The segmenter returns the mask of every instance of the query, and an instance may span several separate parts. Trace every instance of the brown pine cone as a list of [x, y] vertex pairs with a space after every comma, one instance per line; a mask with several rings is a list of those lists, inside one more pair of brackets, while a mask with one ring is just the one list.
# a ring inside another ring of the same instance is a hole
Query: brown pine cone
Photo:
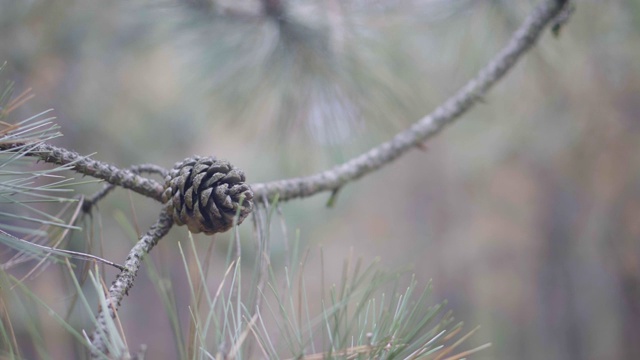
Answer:
[[[212, 234], [229, 230], [233, 225], [233, 217], [238, 214], [237, 224], [241, 224], [252, 210], [253, 204], [253, 193], [250, 188], [245, 182], [245, 175], [241, 170], [237, 169], [227, 161], [219, 160], [213, 157], [192, 157], [177, 163], [167, 176], [165, 180], [165, 189], [162, 199], [177, 225], [186, 225], [192, 233], [199, 233]], [[244, 196], [241, 205], [239, 200]]]

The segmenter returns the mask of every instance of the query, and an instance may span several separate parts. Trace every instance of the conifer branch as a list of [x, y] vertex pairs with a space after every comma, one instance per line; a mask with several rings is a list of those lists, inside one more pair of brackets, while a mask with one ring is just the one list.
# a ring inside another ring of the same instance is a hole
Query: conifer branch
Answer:
[[[146, 178], [138, 175], [133, 171], [125, 169], [120, 169], [113, 165], [98, 161], [69, 150], [44, 143], [32, 145], [25, 153], [26, 156], [34, 156], [45, 162], [58, 165], [69, 165], [71, 169], [81, 174], [104, 180], [110, 184], [122, 187], [133, 191], [161, 202], [162, 193], [164, 189], [163, 184], [151, 179]], [[31, 146], [21, 141], [19, 142], [4, 142], [0, 143], [0, 151], [24, 151], [23, 148]]]
[[[253, 184], [253, 197], [257, 202], [268, 201], [278, 197], [279, 201], [308, 197], [324, 191], [336, 191], [346, 184], [372, 172], [395, 160], [413, 148], [418, 147], [426, 140], [438, 134], [444, 127], [460, 117], [480, 101], [486, 93], [512, 69], [520, 58], [535, 45], [536, 41], [547, 26], [561, 23], [556, 21], [560, 16], [565, 15], [570, 0], [544, 0], [527, 18], [503, 49], [472, 79], [453, 96], [431, 113], [395, 136], [390, 140], [343, 164], [311, 176]], [[136, 170], [124, 170], [65, 149], [42, 143], [32, 143], [9, 139], [0, 143], [0, 151], [22, 152], [27, 156], [33, 156], [48, 163], [67, 166], [78, 173], [104, 180], [112, 185], [129, 189], [163, 203], [164, 184], [138, 175]], [[107, 352], [107, 343], [104, 335], [108, 333], [107, 318], [114, 318], [121, 302], [133, 285], [143, 257], [167, 234], [174, 223], [174, 219], [165, 207], [154, 225], [145, 233], [130, 251], [122, 270], [109, 289], [105, 307], [99, 309], [96, 321], [96, 329], [91, 337], [92, 345], [92, 358], [99, 358]]]
[[[110, 183], [106, 185], [99, 191], [94, 194], [94, 195], [87, 199], [83, 199], [82, 208], [85, 213], [90, 212], [93, 207], [97, 205], [97, 203], [103, 199], [112, 191], [116, 188], [116, 185]], [[137, 175], [144, 173], [156, 174], [164, 178], [168, 174], [168, 170], [160, 166], [153, 164], [141, 164], [130, 167], [128, 170]]]
[[536, 7], [502, 50], [472, 79], [454, 95], [428, 115], [415, 123], [407, 129], [397, 134], [390, 140], [347, 162], [325, 171], [310, 176], [253, 184], [252, 188], [256, 201], [265, 201], [262, 199], [272, 199], [278, 194], [279, 201], [308, 197], [324, 191], [336, 191], [345, 185], [387, 165], [412, 149], [420, 146], [426, 140], [436, 135], [447, 125], [459, 118], [481, 100], [488, 91], [511, 70], [520, 58], [535, 45], [536, 41], [547, 26], [557, 24], [556, 20], [568, 14], [567, 9], [572, 5], [570, 0], [546, 0]]
[[109, 292], [106, 299], [107, 309], [103, 308], [99, 309], [96, 321], [96, 329], [91, 337], [92, 345], [92, 358], [102, 358], [101, 355], [107, 353], [107, 344], [103, 334], [108, 334], [107, 317], [115, 318], [116, 312], [120, 305], [123, 298], [133, 286], [138, 271], [142, 263], [142, 259], [158, 242], [163, 237], [168, 233], [173, 224], [173, 219], [167, 212], [163, 210], [155, 224], [144, 234], [131, 250], [124, 264], [124, 269], [116, 278], [109, 289]]

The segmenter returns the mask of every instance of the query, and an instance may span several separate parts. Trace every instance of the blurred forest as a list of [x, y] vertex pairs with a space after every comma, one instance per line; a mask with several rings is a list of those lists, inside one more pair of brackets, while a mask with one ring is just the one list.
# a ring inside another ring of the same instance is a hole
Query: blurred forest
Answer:
[[[323, 248], [328, 281], [339, 277], [340, 266], [350, 251], [368, 261], [379, 256], [386, 269], [410, 267], [422, 284], [433, 278], [436, 300], [447, 299], [457, 319], [482, 328], [469, 342], [470, 346], [491, 342], [494, 346], [472, 357], [479, 359], [640, 359], [640, 42], [640, 1], [584, 0], [557, 40], [549, 32], [481, 104], [429, 143], [387, 167], [343, 188], [333, 209], [325, 206], [329, 194], [282, 204], [287, 229], [312, 248], [310, 269], [318, 269], [318, 244]], [[286, 19], [274, 12], [265, 13], [259, 1], [143, 0], [130, 1], [0, 0], [0, 62], [8, 62], [4, 77], [16, 82], [16, 89], [32, 88], [37, 97], [19, 110], [22, 119], [52, 106], [65, 136], [54, 143], [123, 167], [146, 162], [169, 167], [191, 154], [212, 155], [227, 159], [244, 170], [250, 183], [311, 174], [354, 157], [426, 115], [476, 73], [506, 41], [537, 1], [474, 0], [322, 1], [298, 0], [286, 2]], [[168, 319], [156, 315], [160, 303], [144, 269], [119, 313], [131, 347], [147, 343], [149, 359], [175, 354]], [[120, 190], [100, 206], [99, 221], [105, 259], [124, 260], [132, 242], [118, 218], [133, 218], [144, 231], [160, 211], [152, 201]], [[186, 229], [178, 228], [150, 254], [174, 285], [179, 308], [186, 309], [189, 299], [175, 239], [186, 239]], [[69, 285], [50, 266], [48, 271], [25, 283], [55, 309], [66, 309]], [[43, 314], [42, 323], [55, 329], [43, 340], [51, 345], [53, 358], [70, 358], [70, 339]], [[273, 226], [273, 262], [282, 261], [284, 247], [278, 240], [281, 226]], [[244, 253], [255, 252], [249, 221], [241, 227]], [[216, 244], [223, 260], [229, 236], [222, 234]], [[81, 250], [86, 237], [77, 232], [72, 243]], [[76, 190], [87, 195], [100, 186], [91, 183]], [[210, 272], [220, 275], [223, 261], [214, 261]], [[210, 240], [199, 234], [197, 243], [205, 249]], [[26, 264], [17, 271], [25, 275], [32, 265]], [[115, 277], [115, 270], [107, 269], [107, 280]]]

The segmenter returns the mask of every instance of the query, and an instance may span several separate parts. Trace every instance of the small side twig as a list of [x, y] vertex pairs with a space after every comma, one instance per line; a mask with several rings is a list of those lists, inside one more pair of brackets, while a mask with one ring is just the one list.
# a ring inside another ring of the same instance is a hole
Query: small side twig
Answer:
[[566, 0], [559, 0], [559, 2], [563, 2], [563, 9], [559, 13], [552, 21], [551, 29], [554, 36], [559, 37], [561, 30], [568, 21], [571, 16], [575, 10], [575, 5], [572, 1]]
[[[82, 204], [82, 208], [83, 212], [88, 213], [95, 207], [97, 203], [103, 199], [112, 191], [117, 187], [113, 184], [108, 184], [89, 198], [84, 200]], [[157, 174], [164, 178], [167, 174], [168, 170], [160, 166], [153, 164], [142, 164], [133, 166], [128, 169], [135, 174], [148, 173], [153, 174]]]
[[114, 281], [109, 289], [108, 295], [106, 300], [107, 308], [100, 308], [96, 320], [96, 329], [91, 337], [92, 345], [91, 357], [95, 359], [101, 358], [102, 354], [107, 353], [107, 345], [104, 338], [99, 335], [108, 333], [107, 324], [107, 317], [114, 318], [123, 298], [133, 286], [138, 271], [141, 265], [142, 258], [157, 244], [159, 240], [167, 234], [173, 225], [173, 219], [164, 209], [155, 224], [144, 234], [131, 250], [124, 264], [124, 268]]
[[337, 200], [338, 195], [341, 188], [339, 187], [332, 190], [330, 197], [327, 202], [326, 207], [331, 208], [333, 208], [334, 207]]

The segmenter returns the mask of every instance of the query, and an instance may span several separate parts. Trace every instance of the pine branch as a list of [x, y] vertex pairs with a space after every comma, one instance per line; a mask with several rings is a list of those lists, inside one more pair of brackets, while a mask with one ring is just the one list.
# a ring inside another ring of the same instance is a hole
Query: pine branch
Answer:
[[[421, 146], [426, 140], [438, 134], [444, 127], [460, 117], [481, 100], [488, 91], [512, 69], [520, 58], [534, 46], [541, 33], [550, 23], [554, 26], [565, 22], [572, 9], [570, 0], [546, 0], [533, 11], [497, 56], [458, 92], [430, 114], [415, 123], [409, 128], [397, 134], [390, 140], [343, 164], [315, 175], [255, 184], [251, 186], [258, 201], [273, 199], [277, 193], [280, 201], [311, 196], [324, 191], [336, 191], [348, 183], [372, 172], [393, 161], [413, 148]], [[36, 145], [25, 154], [29, 156], [36, 156], [46, 162], [61, 165], [70, 165], [77, 172], [104, 180], [111, 184], [123, 187], [162, 202], [163, 185], [156, 181], [140, 176], [129, 170], [122, 170], [112, 165], [97, 161], [68, 150], [43, 143]], [[9, 151], [26, 146], [25, 142], [2, 142], [0, 146], [0, 151]]]
[[[106, 185], [99, 191], [89, 198], [83, 200], [82, 208], [85, 213], [90, 212], [93, 207], [97, 205], [97, 203], [103, 199], [112, 191], [116, 188], [116, 185], [110, 183]], [[163, 178], [167, 176], [168, 170], [160, 166], [153, 164], [141, 164], [130, 167], [128, 170], [135, 174], [148, 173], [153, 174], [157, 174]]]
[[570, 0], [546, 0], [539, 5], [528, 17], [506, 45], [483, 69], [460, 90], [430, 114], [415, 123], [407, 129], [395, 135], [392, 139], [345, 163], [328, 170], [310, 176], [253, 184], [252, 188], [257, 202], [272, 199], [278, 194], [279, 201], [308, 197], [324, 191], [336, 191], [348, 183], [358, 179], [390, 163], [409, 151], [436, 135], [447, 125], [459, 118], [476, 104], [481, 101], [486, 93], [511, 70], [520, 58], [533, 47], [544, 29], [549, 25], [558, 25], [557, 20], [569, 15]]
[[[544, 29], [551, 24], [557, 26], [567, 20], [556, 21], [562, 16], [566, 16], [570, 0], [544, 0], [527, 18], [504, 48], [472, 79], [457, 93], [431, 113], [404, 131], [400, 132], [390, 140], [343, 164], [311, 176], [254, 184], [252, 187], [256, 201], [266, 201], [278, 197], [279, 201], [308, 197], [324, 191], [336, 192], [346, 184], [383, 167], [437, 134], [447, 125], [460, 117], [480, 101], [487, 92], [511, 70], [522, 56], [533, 47]], [[0, 142], [0, 151], [21, 152], [25, 155], [36, 157], [48, 163], [67, 166], [78, 173], [104, 180], [110, 184], [129, 189], [163, 203], [164, 184], [138, 175], [135, 170], [124, 170], [65, 149], [42, 143], [28, 142], [7, 138]], [[105, 307], [99, 309], [96, 322], [96, 329], [92, 336], [92, 358], [99, 358], [108, 351], [106, 335], [108, 331], [107, 318], [114, 318], [121, 302], [133, 285], [143, 257], [166, 235], [174, 223], [174, 219], [181, 216], [183, 204], [172, 204], [175, 213], [171, 215], [166, 207], [161, 213], [157, 221], [141, 238], [131, 250], [124, 264], [124, 269], [116, 278], [109, 290]], [[174, 170], [174, 192], [178, 192], [181, 176], [191, 174], [190, 170], [181, 174], [179, 168]], [[239, 175], [229, 173], [235, 184]], [[247, 216], [250, 208], [240, 215]], [[176, 201], [181, 200], [181, 196], [175, 196]], [[242, 206], [243, 196], [237, 206]], [[186, 223], [194, 225], [190, 219]], [[194, 205], [189, 202], [188, 209]]]
[[124, 264], [124, 269], [116, 278], [109, 289], [107, 300], [106, 298], [107, 309], [103, 308], [99, 309], [96, 321], [96, 329], [91, 337], [92, 341], [92, 358], [102, 358], [102, 354], [107, 353], [107, 345], [105, 336], [108, 332], [107, 321], [107, 317], [115, 318], [116, 312], [120, 305], [123, 298], [133, 286], [138, 271], [142, 263], [142, 259], [158, 242], [163, 237], [168, 233], [173, 224], [173, 220], [170, 214], [163, 210], [155, 224], [144, 234], [131, 250]]
[[[25, 156], [34, 156], [45, 162], [58, 165], [69, 165], [71, 169], [81, 174], [104, 180], [113, 185], [120, 186], [156, 200], [162, 202], [161, 198], [164, 187], [160, 182], [137, 175], [134, 171], [124, 169], [120, 169], [113, 165], [98, 161], [69, 150], [44, 143], [34, 145], [25, 152]], [[23, 142], [13, 142], [3, 141], [0, 145], [0, 151], [18, 151], [30, 145]]]

